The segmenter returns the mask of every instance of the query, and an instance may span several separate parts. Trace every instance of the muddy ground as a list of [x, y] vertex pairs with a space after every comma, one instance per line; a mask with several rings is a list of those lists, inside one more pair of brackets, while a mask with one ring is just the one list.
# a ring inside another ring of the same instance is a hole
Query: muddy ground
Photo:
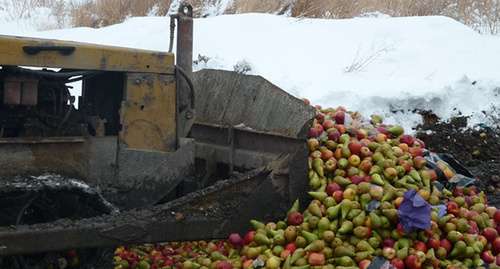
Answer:
[[425, 142], [427, 148], [432, 151], [438, 153], [451, 153], [454, 158], [461, 164], [472, 172], [476, 179], [476, 186], [488, 194], [488, 204], [500, 208], [500, 123], [493, 126], [479, 125], [472, 128], [467, 128], [467, 117], [453, 118], [445, 122], [439, 120], [433, 113], [423, 112], [424, 120], [424, 124], [417, 127], [417, 137]]

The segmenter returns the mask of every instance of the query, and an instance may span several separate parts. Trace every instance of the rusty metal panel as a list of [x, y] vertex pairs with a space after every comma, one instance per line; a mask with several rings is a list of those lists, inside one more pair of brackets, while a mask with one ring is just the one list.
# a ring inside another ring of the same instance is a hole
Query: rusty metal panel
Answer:
[[0, 35], [0, 65], [50, 67], [58, 68], [112, 71], [144, 72], [170, 74], [174, 74], [174, 54], [172, 53], [99, 45], [75, 42], [33, 38], [8, 36]]
[[116, 164], [117, 142], [117, 136], [99, 137], [63, 137], [41, 138], [0, 138], [0, 178], [11, 178], [16, 176], [33, 175], [38, 175], [46, 173], [54, 173], [76, 178], [95, 185], [103, 187], [111, 185], [114, 176]]
[[[282, 217], [291, 205], [283, 202], [286, 197], [287, 180], [267, 169], [263, 170], [234, 179], [221, 181], [213, 186], [195, 192], [170, 202], [138, 211], [127, 211], [114, 215], [107, 215], [74, 221], [58, 221], [48, 224], [39, 224], [27, 226], [0, 227], [0, 236], [4, 247], [0, 248], [0, 255], [9, 255], [50, 251], [75, 248], [87, 248], [154, 242], [225, 238], [232, 233], [238, 233], [242, 234], [251, 228], [250, 219], [257, 219], [263, 221], [274, 221]], [[262, 208], [273, 208], [273, 210], [262, 210]]]
[[229, 71], [204, 69], [193, 73], [193, 82], [196, 93], [196, 99], [195, 110], [197, 114], [196, 122], [207, 123], [222, 126], [226, 125], [233, 126], [238, 126], [260, 132], [271, 133], [302, 139], [306, 139], [315, 116], [315, 109], [296, 98], [260, 76], [245, 75]]
[[175, 152], [176, 134], [176, 82], [173, 75], [143, 74], [137, 74], [127, 74], [126, 88], [125, 93], [124, 100], [121, 107], [121, 118], [122, 130], [120, 133], [120, 141], [123, 148], [127, 148], [168, 152]]
[[186, 143], [174, 152], [147, 151], [130, 149], [121, 149], [117, 158], [119, 166], [118, 167], [116, 181], [114, 186], [120, 190], [116, 195], [109, 193], [107, 198], [122, 209], [128, 209], [152, 206], [160, 201], [184, 179], [188, 177], [194, 170], [194, 141], [190, 139], [186, 139]]

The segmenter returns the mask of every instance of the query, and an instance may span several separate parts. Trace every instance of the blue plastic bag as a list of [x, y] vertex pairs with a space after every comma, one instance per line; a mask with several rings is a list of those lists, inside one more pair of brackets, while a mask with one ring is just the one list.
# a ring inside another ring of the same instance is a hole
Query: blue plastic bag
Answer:
[[410, 189], [404, 193], [403, 199], [398, 210], [398, 217], [403, 229], [406, 234], [412, 233], [418, 229], [425, 229], [430, 228], [431, 220], [431, 208], [429, 204], [418, 194], [412, 189]]

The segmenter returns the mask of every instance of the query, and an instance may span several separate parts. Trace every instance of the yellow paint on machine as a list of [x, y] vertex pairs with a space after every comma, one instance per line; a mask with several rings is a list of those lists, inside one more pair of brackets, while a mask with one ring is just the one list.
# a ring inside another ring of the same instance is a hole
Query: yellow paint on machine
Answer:
[[135, 74], [127, 74], [127, 80], [124, 100], [121, 107], [121, 122], [124, 129], [120, 133], [120, 141], [129, 148], [137, 149], [175, 152], [176, 132], [176, 82], [173, 75], [148, 74], [133, 73]]
[[2, 55], [2, 65], [21, 66], [28, 66], [76, 69], [131, 72], [146, 72], [151, 73], [174, 74], [174, 55], [173, 53], [108, 46], [99, 45], [77, 42], [52, 40], [35, 38], [4, 36], [0, 34], [0, 55]]

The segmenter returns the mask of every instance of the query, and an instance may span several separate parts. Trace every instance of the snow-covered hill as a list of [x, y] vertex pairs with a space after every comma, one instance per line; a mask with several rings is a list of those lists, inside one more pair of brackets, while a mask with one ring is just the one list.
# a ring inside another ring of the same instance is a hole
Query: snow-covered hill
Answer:
[[[194, 69], [208, 68], [232, 70], [237, 66], [250, 68], [249, 74], [261, 75], [295, 96], [309, 98], [314, 105], [331, 106], [344, 106], [350, 110], [358, 110], [364, 115], [375, 113], [383, 115], [387, 122], [403, 124], [408, 131], [422, 120], [413, 110], [431, 110], [443, 120], [458, 115], [470, 116], [469, 125], [483, 123], [496, 126], [500, 117], [500, 36], [481, 35], [461, 23], [446, 17], [418, 17], [392, 18], [385, 16], [339, 20], [313, 19], [301, 19], [265, 14], [244, 14], [240, 15], [225, 15], [194, 20], [194, 60], [199, 60]], [[157, 50], [167, 50], [169, 42], [169, 17], [139, 17], [129, 19], [123, 23], [99, 29], [81, 28], [36, 32], [17, 27], [13, 23], [0, 19], [0, 34], [31, 36], [61, 39]]]

